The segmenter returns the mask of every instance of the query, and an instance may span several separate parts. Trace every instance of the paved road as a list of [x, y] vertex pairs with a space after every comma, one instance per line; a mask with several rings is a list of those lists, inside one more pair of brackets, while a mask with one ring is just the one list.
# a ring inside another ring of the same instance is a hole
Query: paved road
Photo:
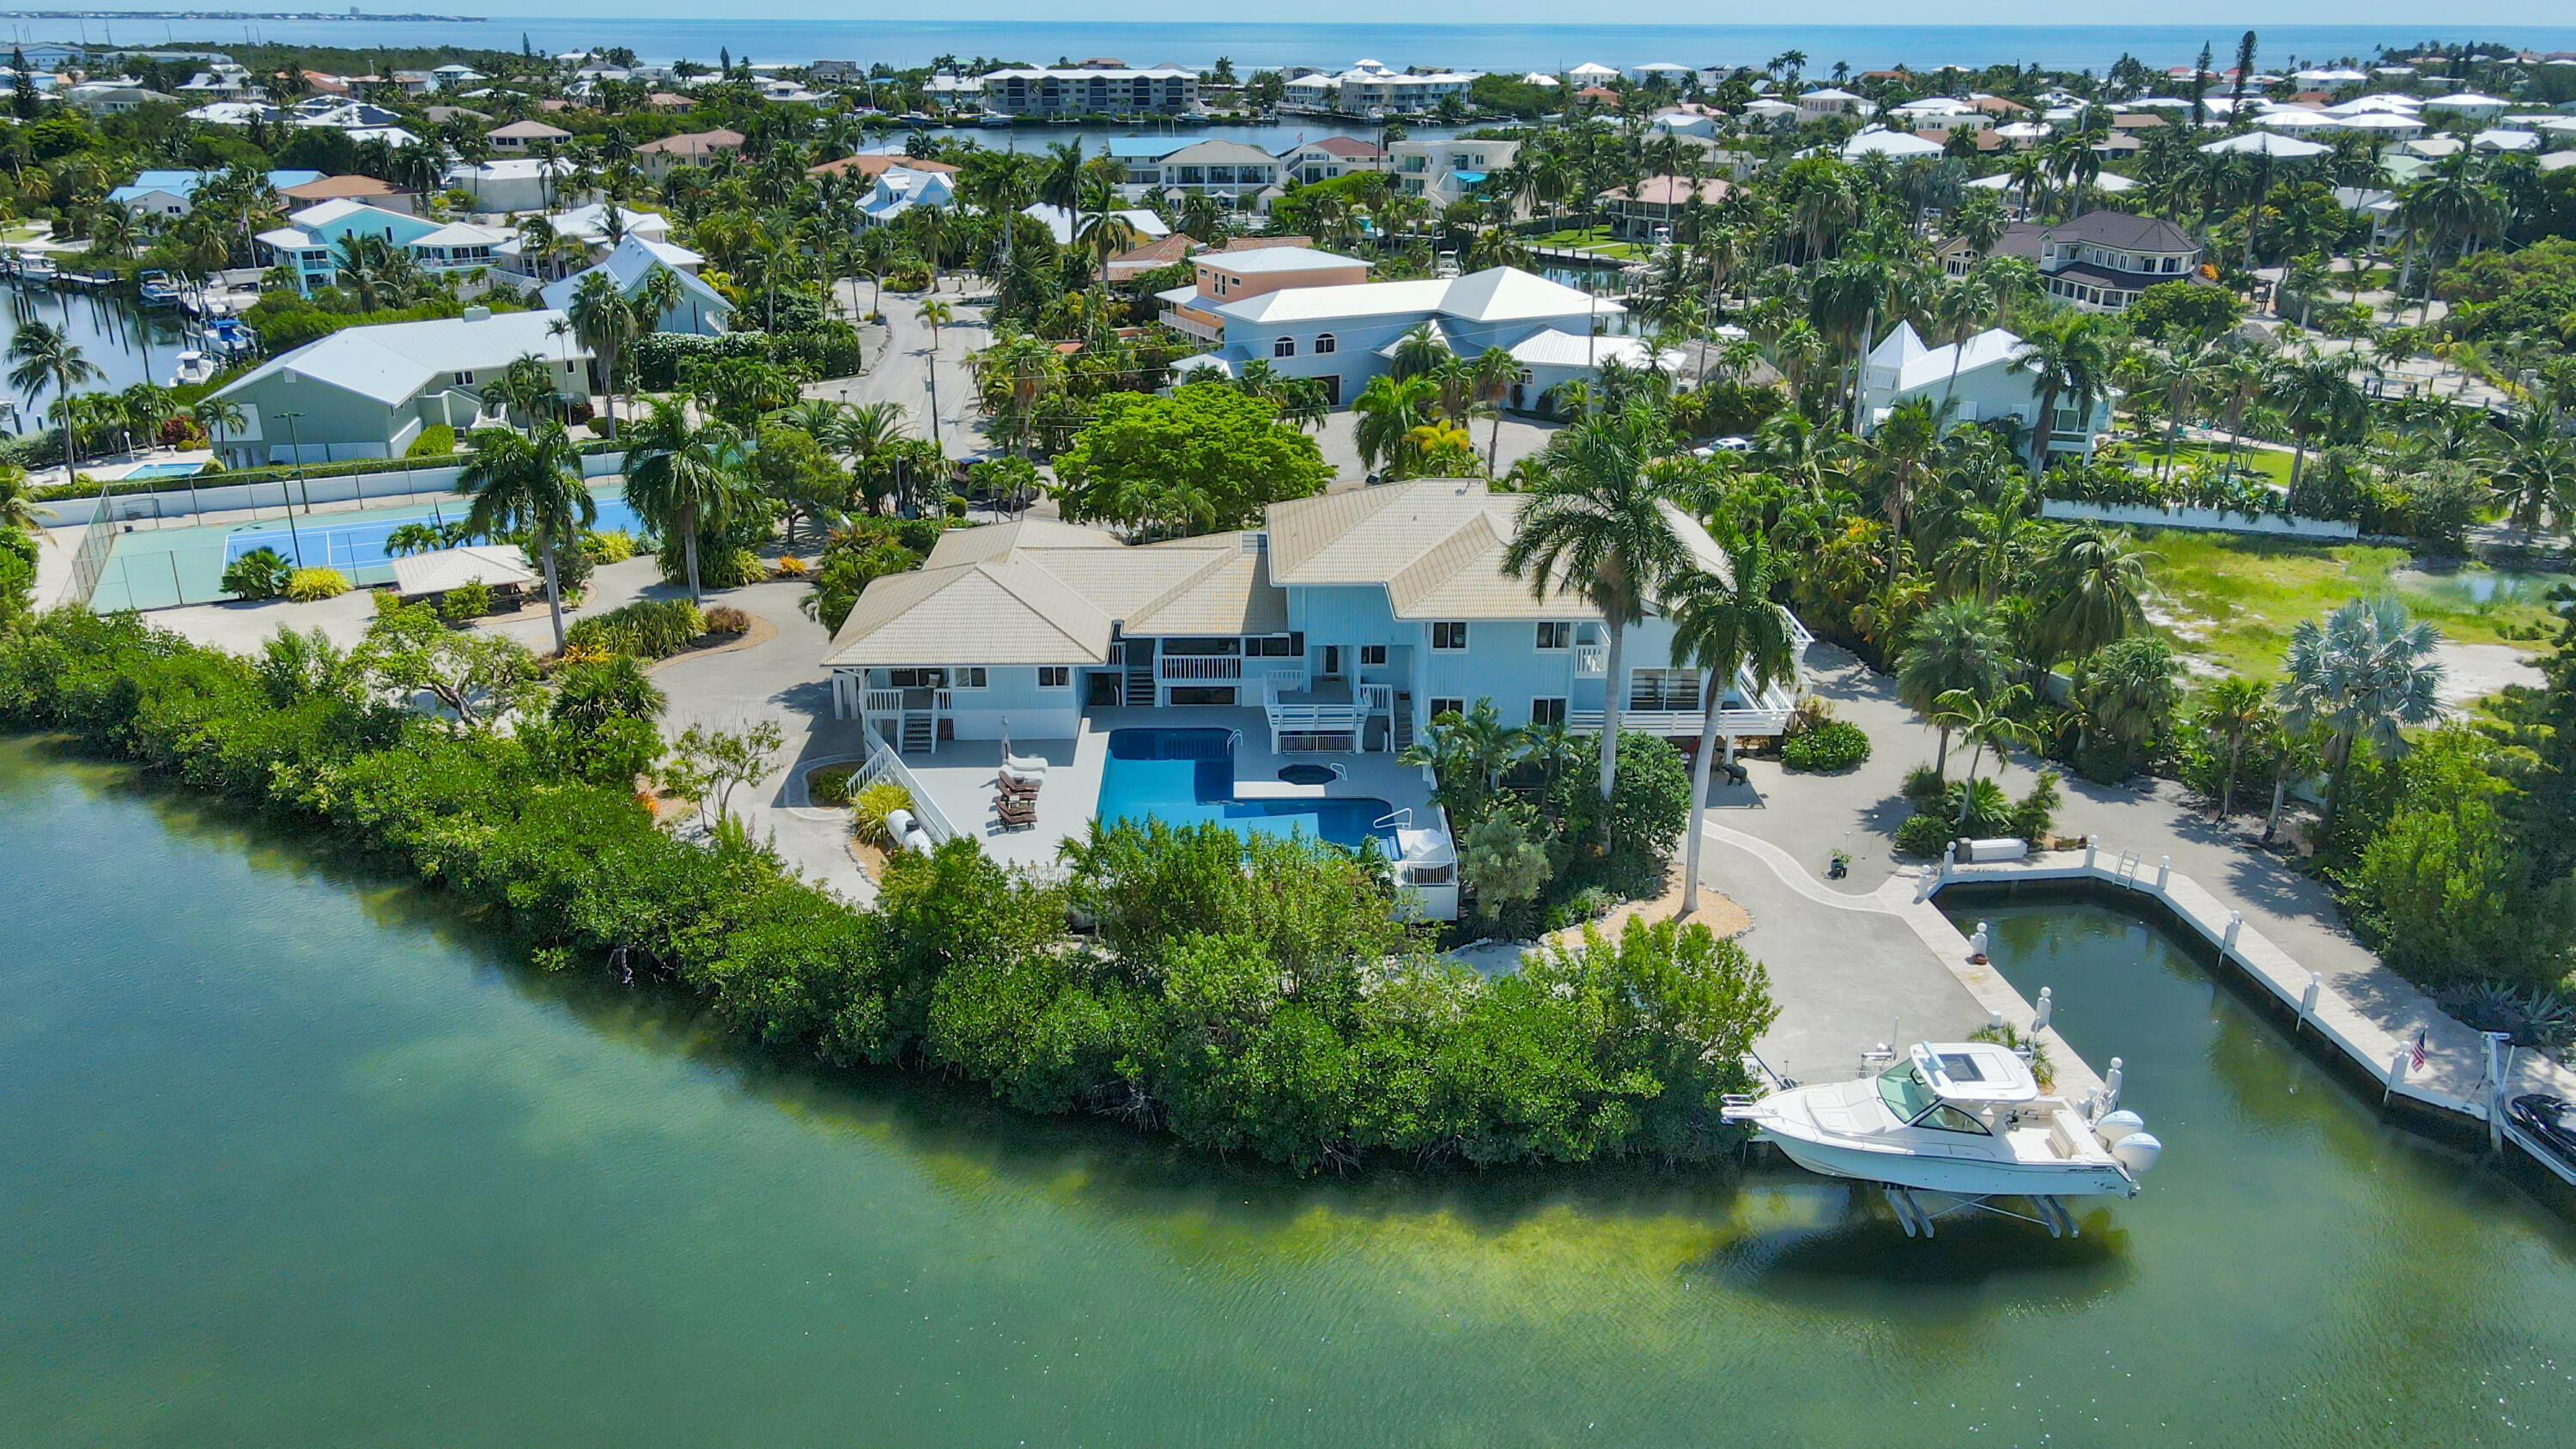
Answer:
[[[886, 317], [886, 324], [862, 329], [869, 344], [869, 371], [856, 378], [826, 380], [806, 388], [807, 395], [857, 403], [892, 401], [904, 406], [917, 434], [931, 414], [932, 382], [936, 380], [940, 441], [952, 456], [986, 447], [975, 412], [973, 380], [965, 361], [969, 354], [990, 345], [992, 339], [982, 306], [968, 300], [985, 294], [973, 278], [944, 278], [938, 292], [915, 294], [887, 292], [875, 298], [871, 282], [850, 278], [836, 283], [842, 308], [851, 312], [873, 301]], [[938, 327], [935, 358], [932, 328], [918, 316], [920, 305], [935, 298], [955, 310], [956, 321]]]

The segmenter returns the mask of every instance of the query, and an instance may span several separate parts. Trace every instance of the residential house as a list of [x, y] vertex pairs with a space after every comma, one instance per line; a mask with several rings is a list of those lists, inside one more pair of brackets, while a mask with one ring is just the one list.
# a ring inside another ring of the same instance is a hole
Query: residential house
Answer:
[[1283, 170], [1282, 181], [1288, 184], [1305, 184], [1332, 179], [1351, 172], [1384, 169], [1386, 150], [1370, 142], [1346, 136], [1329, 136], [1291, 146], [1276, 154]]
[[644, 98], [643, 105], [649, 110], [668, 113], [684, 112], [694, 109], [697, 103], [691, 96], [665, 91], [653, 91]]
[[[1607, 626], [1578, 592], [1513, 576], [1503, 565], [1528, 495], [1493, 493], [1481, 480], [1419, 479], [1271, 505], [1259, 529], [1128, 546], [1103, 530], [1040, 519], [944, 533], [921, 569], [872, 580], [824, 651], [836, 718], [862, 718], [869, 740], [935, 765], [945, 740], [1076, 739], [1098, 726], [1085, 716], [1114, 709], [1119, 727], [1157, 722], [1237, 728], [1279, 753], [1400, 754], [1439, 715], [1490, 701], [1503, 721], [1598, 733], [1615, 697], [1624, 729], [1695, 742], [1714, 692], [1721, 738], [1774, 737], [1784, 732], [1804, 683], [1802, 660], [1789, 677], [1757, 688], [1748, 670], [1726, 677], [1671, 664], [1674, 629], [1658, 590], [1625, 630], [1619, 679], [1610, 677]], [[1663, 503], [1660, 512], [1694, 567], [1724, 577], [1726, 554], [1687, 511]], [[1454, 883], [1446, 849], [1419, 857], [1408, 842], [1396, 866], [1407, 885], [1441, 891]], [[1810, 640], [1792, 619], [1795, 658]]]
[[659, 180], [681, 166], [706, 166], [720, 154], [738, 152], [747, 140], [743, 133], [723, 127], [708, 131], [676, 134], [641, 144], [635, 148], [635, 160], [648, 177]]
[[696, 274], [705, 259], [694, 251], [663, 240], [629, 234], [595, 266], [544, 286], [539, 295], [545, 307], [567, 312], [587, 276], [604, 275], [617, 286], [620, 296], [632, 300], [656, 271], [668, 271], [678, 281], [679, 297], [652, 320], [651, 331], [715, 336], [729, 331], [734, 305]]
[[1866, 155], [1885, 155], [1898, 160], [1946, 155], [1946, 140], [1870, 125], [1853, 134], [1839, 147], [1839, 156], [1846, 161], [1856, 161]]
[[61, 92], [63, 102], [96, 118], [129, 113], [146, 105], [159, 104], [185, 104], [176, 97], [130, 83], [82, 83]]
[[[2038, 376], [2016, 366], [2026, 348], [2019, 336], [1999, 328], [1982, 332], [1959, 344], [1928, 348], [1908, 323], [1902, 323], [1864, 359], [1861, 389], [1864, 434], [1874, 430], [1898, 404], [1920, 400], [1947, 410], [1949, 427], [2010, 421], [2026, 432], [2040, 421]], [[2072, 399], [2060, 398], [2054, 402], [2047, 452], [2090, 460], [2097, 435], [2108, 428], [2115, 397], [2108, 390], [2087, 409], [2078, 409]]]
[[277, 187], [278, 194], [287, 205], [299, 209], [332, 200], [355, 201], [384, 210], [410, 214], [415, 210], [417, 194], [374, 177], [351, 174], [319, 177], [313, 180]]
[[[1078, 216], [1065, 208], [1047, 203], [1036, 203], [1024, 208], [1023, 213], [1047, 226], [1054, 241], [1060, 246], [1071, 246], [1076, 241], [1082, 226], [1093, 214], [1086, 212]], [[1148, 240], [1168, 235], [1171, 229], [1155, 212], [1139, 209], [1126, 209], [1108, 214], [1123, 221], [1139, 236]]]
[[[184, 216], [191, 210], [194, 193], [218, 173], [196, 170], [144, 170], [133, 181], [111, 190], [105, 200], [135, 215]], [[291, 188], [322, 180], [322, 172], [299, 169], [284, 169], [267, 172], [267, 183], [271, 190], [285, 197]]]
[[441, 222], [344, 198], [318, 203], [290, 214], [287, 225], [257, 235], [267, 264], [292, 271], [300, 291], [307, 292], [339, 280], [342, 241], [351, 237], [378, 238], [411, 254], [418, 265], [430, 271], [453, 270], [492, 265], [495, 248], [513, 234], [500, 229]]
[[1935, 133], [1945, 136], [1953, 130], [1985, 130], [1997, 124], [1997, 115], [1968, 101], [1945, 97], [1935, 97], [1903, 103], [1890, 109], [1887, 114], [1889, 124], [1918, 134]]
[[1868, 116], [1875, 113], [1877, 105], [1854, 93], [1831, 86], [1802, 93], [1796, 98], [1798, 119], [1802, 122], [1816, 120], [1831, 116]]
[[1111, 284], [1127, 283], [1185, 260], [1201, 245], [1186, 233], [1176, 232], [1150, 241], [1109, 259], [1103, 273], [1103, 280]]
[[1361, 59], [1350, 70], [1336, 74], [1312, 73], [1291, 79], [1284, 84], [1282, 108], [1365, 117], [1418, 114], [1438, 109], [1445, 99], [1464, 103], [1480, 72], [1456, 71], [1405, 72], [1392, 70], [1374, 59]]
[[566, 399], [586, 398], [588, 353], [570, 333], [556, 330], [564, 314], [549, 310], [498, 314], [476, 305], [459, 318], [347, 328], [263, 363], [214, 395], [241, 408], [241, 427], [217, 427], [211, 445], [229, 468], [289, 462], [398, 457], [424, 427], [443, 424], [463, 432], [490, 416], [481, 393], [510, 363], [524, 355], [543, 358]]
[[[661, 214], [617, 208], [612, 228], [609, 203], [601, 202], [521, 219], [496, 250], [496, 262], [510, 276], [536, 281], [552, 280], [574, 270], [600, 263], [626, 238], [635, 237], [654, 242], [669, 242], [670, 222]], [[528, 235], [535, 221], [542, 221], [552, 241], [534, 253], [528, 249]]]
[[1197, 192], [1236, 200], [1279, 185], [1281, 162], [1263, 148], [1228, 139], [1196, 139], [1153, 158], [1125, 157], [1128, 183], [1141, 190], [1184, 193]]
[[[1319, 378], [1334, 406], [1353, 399], [1369, 378], [1387, 372], [1395, 346], [1405, 333], [1425, 324], [1454, 355], [1474, 356], [1493, 346], [1512, 351], [1552, 331], [1580, 340], [1625, 316], [1622, 305], [1510, 267], [1494, 267], [1464, 277], [1312, 286], [1280, 286], [1225, 300], [1204, 299], [1187, 305], [1219, 320], [1224, 345], [1176, 366], [1207, 367], [1230, 373], [1258, 358], [1283, 375]], [[1544, 400], [1525, 381], [1514, 407], [1534, 407]]]
[[1649, 241], [1684, 213], [1694, 195], [1705, 207], [1721, 204], [1734, 190], [1727, 181], [1711, 178], [1694, 181], [1687, 177], [1665, 175], [1644, 178], [1634, 185], [1602, 193], [1597, 200], [1614, 233], [1631, 240]]
[[1492, 173], [1512, 166], [1521, 143], [1503, 140], [1458, 139], [1406, 139], [1389, 145], [1386, 166], [1401, 193], [1428, 198], [1436, 211], [1462, 200], [1480, 188]]
[[248, 99], [257, 96], [258, 87], [246, 68], [236, 63], [215, 62], [176, 89], [193, 104], [216, 99]]
[[519, 120], [486, 132], [485, 138], [496, 154], [517, 155], [536, 155], [548, 144], [559, 145], [572, 139], [572, 132], [535, 120]]
[[923, 207], [953, 211], [957, 203], [954, 171], [921, 169], [898, 165], [877, 169], [872, 187], [857, 205], [857, 223], [864, 227], [891, 225], [907, 212]]
[[[2025, 257], [2037, 265], [2046, 294], [2078, 310], [2115, 313], [2126, 309], [2145, 288], [2165, 281], [2200, 280], [2201, 249], [2188, 233], [2170, 221], [2098, 209], [2059, 223], [2013, 222], [1998, 239], [1992, 254]], [[1962, 242], [1952, 241], [1941, 250], [1946, 271], [1963, 276], [1978, 256]]]
[[433, 72], [414, 70], [396, 70], [390, 74], [390, 83], [403, 94], [414, 96], [431, 94], [440, 89], [440, 80]]
[[1137, 68], [1114, 65], [1055, 68], [1004, 68], [978, 77], [980, 98], [987, 108], [1003, 115], [1186, 114], [1197, 108], [1198, 73], [1176, 64]]
[[815, 60], [806, 67], [808, 76], [815, 84], [834, 85], [848, 85], [863, 82], [867, 77], [867, 69], [862, 63], [852, 60]]
[[478, 165], [459, 163], [449, 169], [447, 185], [466, 193], [476, 211], [486, 213], [513, 213], [550, 210], [567, 202], [586, 202], [592, 193], [568, 193], [566, 183], [577, 169], [570, 160], [529, 157], [495, 158]]
[[818, 177], [854, 174], [866, 178], [877, 178], [893, 168], [954, 177], [959, 169], [954, 164], [926, 158], [914, 158], [897, 151], [861, 153], [810, 167], [807, 174]]
[[1367, 282], [1369, 262], [1307, 247], [1277, 246], [1207, 252], [1193, 258], [1194, 283], [1157, 294], [1166, 309], [1162, 320], [1176, 330], [1208, 343], [1223, 343], [1225, 327], [1220, 307], [1271, 292], [1297, 287], [1338, 287]]

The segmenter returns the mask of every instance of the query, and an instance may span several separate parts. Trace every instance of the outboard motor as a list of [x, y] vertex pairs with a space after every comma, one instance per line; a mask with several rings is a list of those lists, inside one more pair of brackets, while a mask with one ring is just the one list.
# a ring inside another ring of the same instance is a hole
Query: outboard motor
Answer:
[[2109, 1113], [2093, 1124], [2093, 1130], [2106, 1149], [2121, 1139], [2144, 1128], [2143, 1118], [2136, 1112], [2124, 1109]]
[[2111, 1154], [2134, 1177], [2141, 1177], [2153, 1168], [2160, 1157], [2161, 1143], [2152, 1135], [2142, 1131], [2129, 1134], [2111, 1145]]

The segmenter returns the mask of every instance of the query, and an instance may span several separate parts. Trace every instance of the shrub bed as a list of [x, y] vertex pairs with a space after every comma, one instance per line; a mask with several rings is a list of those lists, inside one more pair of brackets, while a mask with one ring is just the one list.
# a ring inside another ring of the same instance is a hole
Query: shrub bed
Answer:
[[576, 622], [566, 630], [566, 648], [606, 654], [627, 654], [642, 659], [659, 659], [682, 651], [707, 630], [707, 622], [696, 606], [685, 600], [640, 600]]
[[1783, 767], [1792, 770], [1825, 773], [1849, 769], [1869, 758], [1871, 747], [1867, 734], [1859, 727], [1846, 721], [1826, 720], [1784, 740], [1780, 750]]
[[1099, 830], [1073, 845], [1060, 881], [1010, 875], [966, 838], [888, 862], [878, 910], [861, 912], [806, 884], [739, 828], [698, 847], [660, 829], [626, 782], [593, 785], [557, 765], [569, 720], [514, 734], [430, 720], [348, 687], [335, 671], [268, 670], [119, 617], [60, 611], [0, 635], [0, 726], [58, 731], [190, 787], [262, 808], [292, 829], [325, 829], [410, 866], [424, 883], [516, 925], [546, 968], [603, 962], [610, 951], [696, 995], [721, 1027], [834, 1063], [897, 1066], [974, 1078], [1023, 1111], [1106, 1113], [1206, 1151], [1246, 1153], [1305, 1169], [1368, 1159], [1526, 1165], [1628, 1155], [1712, 1161], [1743, 1139], [1720, 1119], [1721, 1094], [1749, 1088], [1741, 1055], [1774, 1017], [1763, 968], [1701, 925], [1632, 923], [1619, 938], [1540, 954], [1515, 975], [1490, 981], [1434, 957], [1419, 931], [1393, 920], [1382, 868], [1319, 841], [1237, 836], [1219, 826]]

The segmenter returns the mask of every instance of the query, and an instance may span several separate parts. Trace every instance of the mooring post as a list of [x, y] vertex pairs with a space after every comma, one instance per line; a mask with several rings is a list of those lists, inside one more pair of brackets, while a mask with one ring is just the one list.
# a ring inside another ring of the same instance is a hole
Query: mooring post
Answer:
[[2486, 1102], [2488, 1131], [2491, 1153], [2501, 1153], [2508, 1083], [2516, 1050], [2511, 1034], [2491, 1031], [2482, 1033], [2486, 1048]]
[[2167, 888], [2170, 875], [2170, 855], [2161, 856], [2157, 877], [2157, 888], [2160, 893]]
[[2053, 1014], [2053, 987], [2041, 987], [2031, 1030], [2034, 1035], [2049, 1029]]
[[2084, 866], [2088, 872], [2095, 868], [2098, 849], [2097, 837], [2089, 835], [2085, 839], [2085, 851]]
[[2109, 1070], [2104, 1079], [2104, 1087], [2098, 1103], [2101, 1112], [2105, 1114], [2116, 1109], [2124, 1079], [2123, 1059], [2115, 1056], [2111, 1060]]
[[2308, 982], [2302, 993], [2298, 1019], [2293, 1029], [2303, 1027], [2312, 1021], [2321, 995], [2322, 977], [2320, 972], [2312, 971]]
[[2236, 946], [2243, 921], [2242, 911], [2231, 911], [2229, 921], [2224, 933], [2222, 945], [2224, 950], [2232, 951]]
[[2404, 1077], [2410, 1057], [2409, 1049], [2401, 1045], [2393, 1056], [2385, 1082], [2383, 1094], [2383, 1105], [2387, 1104], [2393, 1096], [2394, 1089]]

